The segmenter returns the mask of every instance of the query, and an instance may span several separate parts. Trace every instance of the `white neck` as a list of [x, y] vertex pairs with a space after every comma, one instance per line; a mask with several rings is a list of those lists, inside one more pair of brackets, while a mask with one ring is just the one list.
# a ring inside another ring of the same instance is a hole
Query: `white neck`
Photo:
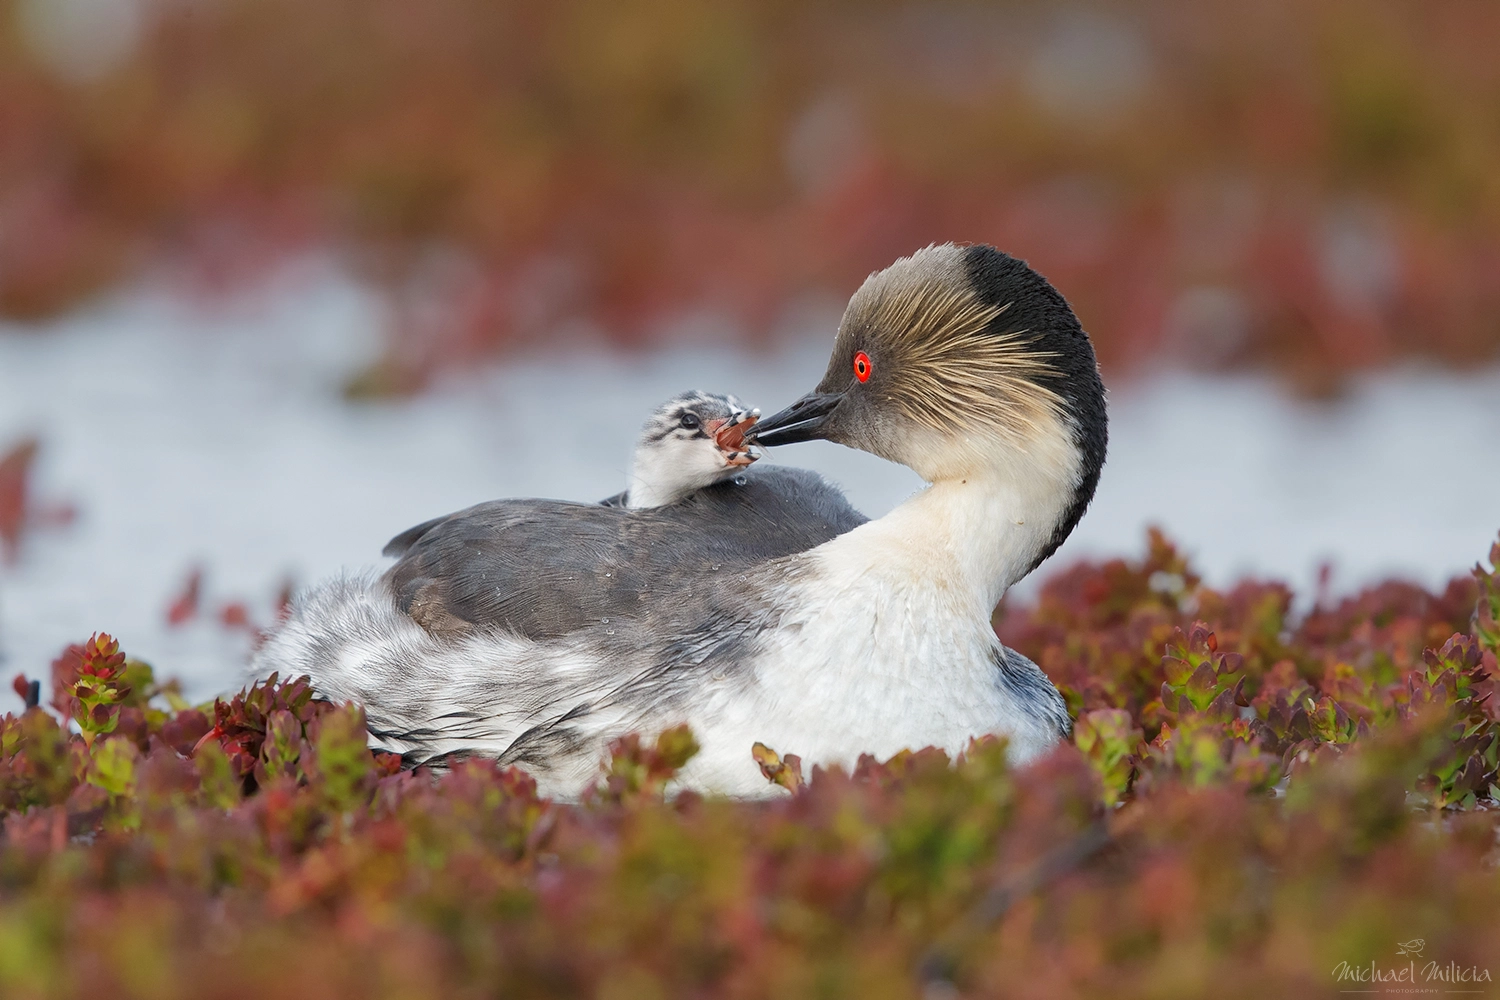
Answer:
[[631, 476], [626, 496], [627, 506], [633, 509], [652, 508], [662, 506], [676, 499], [676, 495], [656, 490], [653, 479]]
[[627, 506], [634, 509], [659, 507], [674, 501], [699, 484], [690, 482], [684, 489], [682, 463], [674, 453], [677, 449], [665, 446], [651, 448], [641, 447], [634, 456], [627, 482]]
[[840, 561], [851, 556], [864, 565], [861, 571], [876, 576], [896, 574], [907, 580], [926, 579], [957, 588], [974, 599], [973, 613], [987, 619], [1008, 588], [1028, 571], [1055, 529], [1058, 511], [1039, 506], [1008, 484], [973, 479], [937, 482], [879, 519], [848, 535], [847, 546], [838, 538], [825, 547], [851, 550], [838, 553]]
[[627, 506], [635, 509], [657, 507], [672, 503], [697, 490], [712, 484], [732, 474], [738, 468], [727, 465], [723, 454], [712, 440], [670, 435], [661, 441], [641, 444], [636, 450], [628, 478]]
[[818, 552], [841, 570], [896, 582], [930, 581], [937, 586], [956, 588], [975, 614], [986, 620], [1008, 588], [1028, 572], [1051, 538], [1076, 488], [1079, 458], [1073, 447], [1036, 447], [1026, 450], [994, 444], [984, 448], [988, 461], [962, 463], [968, 469], [934, 478], [933, 484], [884, 516], [824, 545]]

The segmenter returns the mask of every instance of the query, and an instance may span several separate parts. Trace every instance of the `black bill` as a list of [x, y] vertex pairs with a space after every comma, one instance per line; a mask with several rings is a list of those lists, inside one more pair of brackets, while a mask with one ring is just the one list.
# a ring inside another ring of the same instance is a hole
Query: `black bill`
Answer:
[[825, 437], [823, 431], [832, 413], [842, 399], [842, 393], [821, 393], [814, 392], [806, 395], [781, 411], [760, 420], [746, 436], [747, 441], [766, 446], [774, 446], [801, 442]]

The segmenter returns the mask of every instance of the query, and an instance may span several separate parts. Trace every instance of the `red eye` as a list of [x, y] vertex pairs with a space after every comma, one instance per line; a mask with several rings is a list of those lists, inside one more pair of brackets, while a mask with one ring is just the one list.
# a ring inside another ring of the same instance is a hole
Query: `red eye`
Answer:
[[853, 367], [856, 378], [861, 383], [867, 382], [872, 372], [872, 365], [869, 357], [864, 351], [860, 351], [855, 354], [853, 361]]

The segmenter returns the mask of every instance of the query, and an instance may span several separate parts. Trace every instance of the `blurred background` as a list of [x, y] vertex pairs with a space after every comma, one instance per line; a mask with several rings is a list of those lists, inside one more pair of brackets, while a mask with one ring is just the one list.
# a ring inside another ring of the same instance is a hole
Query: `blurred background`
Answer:
[[[600, 0], [0, 0], [0, 657], [0, 669], [38, 674], [58, 648], [102, 627], [202, 696], [232, 687], [253, 635], [295, 583], [375, 564], [385, 538], [419, 520], [487, 498], [520, 493], [592, 500], [620, 489], [636, 429], [654, 404], [687, 386], [731, 392], [770, 411], [818, 378], [844, 301], [868, 272], [933, 241], [989, 242], [1029, 261], [1068, 296], [1094, 340], [1112, 393], [1112, 451], [1095, 505], [1058, 559], [1138, 551], [1147, 523], [1161, 523], [1219, 584], [1245, 572], [1287, 578], [1312, 599], [1395, 574], [1432, 586], [1474, 562], [1500, 524], [1500, 7], [1471, 0], [1159, 0], [1134, 4]], [[822, 470], [877, 516], [921, 486], [910, 472], [832, 446], [801, 445], [773, 457]]]

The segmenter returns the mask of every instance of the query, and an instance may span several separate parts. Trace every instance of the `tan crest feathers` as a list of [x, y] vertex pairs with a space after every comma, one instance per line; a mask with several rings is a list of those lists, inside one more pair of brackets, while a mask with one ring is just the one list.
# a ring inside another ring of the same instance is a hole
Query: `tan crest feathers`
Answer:
[[960, 249], [949, 244], [923, 249], [868, 278], [851, 301], [844, 325], [847, 334], [857, 333], [883, 355], [880, 368], [888, 374], [882, 392], [903, 415], [934, 430], [949, 431], [981, 422], [1002, 436], [1020, 443], [1064, 410], [1062, 398], [1039, 381], [1053, 374], [1052, 353], [1036, 349], [1037, 339], [1027, 330], [995, 331], [996, 320], [1010, 310], [1013, 301], [990, 305], [977, 298], [970, 285]]

